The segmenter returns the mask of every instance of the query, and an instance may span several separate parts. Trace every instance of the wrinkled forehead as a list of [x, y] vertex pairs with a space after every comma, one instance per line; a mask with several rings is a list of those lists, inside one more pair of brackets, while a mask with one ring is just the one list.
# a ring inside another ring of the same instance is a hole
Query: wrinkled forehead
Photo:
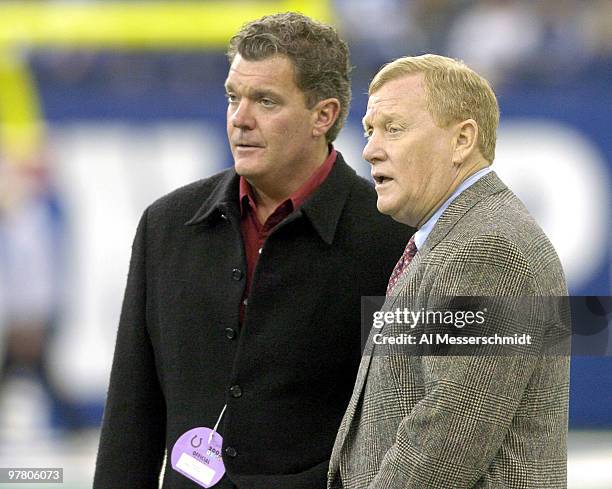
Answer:
[[368, 100], [366, 112], [366, 116], [374, 117], [381, 112], [390, 111], [399, 107], [403, 103], [402, 97], [396, 94], [380, 94], [377, 92], [370, 96]]
[[392, 80], [386, 83], [376, 91], [371, 94], [368, 100], [365, 119], [372, 119], [377, 117], [381, 114], [385, 114], [412, 111], [418, 108], [426, 108], [426, 103], [425, 94], [420, 73]]
[[229, 67], [226, 84], [233, 79], [240, 80], [258, 80], [265, 81], [277, 84], [286, 84], [288, 80], [294, 80], [294, 66], [292, 61], [287, 57], [283, 55], [277, 55], [259, 59], [245, 59], [238, 53]]
[[388, 119], [405, 118], [405, 113], [407, 108], [405, 105], [405, 100], [401, 97], [397, 95], [387, 96], [378, 96], [374, 94], [369, 98], [366, 112], [362, 120], [363, 125], [366, 126], [374, 125], [379, 121], [384, 121]]

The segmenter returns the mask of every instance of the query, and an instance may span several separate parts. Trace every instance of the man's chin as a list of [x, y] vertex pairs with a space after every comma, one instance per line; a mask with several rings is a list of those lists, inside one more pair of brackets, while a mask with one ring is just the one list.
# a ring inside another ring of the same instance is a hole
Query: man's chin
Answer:
[[382, 201], [378, 198], [377, 204], [377, 208], [380, 213], [386, 215], [390, 217], [394, 220], [400, 223], [414, 227], [414, 225], [409, 223], [412, 223], [412, 219], [399, 209], [388, 202]]
[[239, 157], [234, 157], [234, 167], [237, 174], [246, 178], [257, 175], [261, 173], [261, 164], [257, 161], [253, 159], [249, 158]]
[[380, 213], [393, 217], [394, 210], [395, 210], [389, 203], [384, 200], [381, 200], [380, 197], [377, 201], [377, 208]]

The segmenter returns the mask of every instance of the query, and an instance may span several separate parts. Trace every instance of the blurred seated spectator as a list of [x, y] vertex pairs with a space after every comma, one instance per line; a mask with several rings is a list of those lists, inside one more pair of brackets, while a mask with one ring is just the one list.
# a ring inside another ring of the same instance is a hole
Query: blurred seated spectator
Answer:
[[[57, 327], [61, 300], [61, 252], [62, 220], [57, 197], [52, 192], [47, 174], [41, 165], [21, 165], [0, 161], [0, 300], [2, 313], [0, 317], [0, 344], [4, 353], [0, 357], [0, 397], [3, 393], [10, 376], [27, 377], [40, 383], [48, 397], [53, 410], [65, 412], [61, 398], [49, 375], [47, 356], [50, 339]], [[70, 425], [70, 420], [64, 420], [61, 424]]]
[[497, 85], [511, 74], [523, 61], [534, 53], [544, 33], [541, 20], [537, 16], [533, 2], [510, 0], [481, 0], [473, 4], [471, 8], [467, 9], [456, 19], [449, 32], [447, 52], [452, 57], [461, 59], [480, 73], [494, 85]]

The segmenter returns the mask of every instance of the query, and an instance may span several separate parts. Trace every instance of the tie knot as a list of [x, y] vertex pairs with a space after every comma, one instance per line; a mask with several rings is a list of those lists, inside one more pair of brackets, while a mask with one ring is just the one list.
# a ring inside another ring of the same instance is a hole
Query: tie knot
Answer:
[[414, 234], [409, 240], [407, 244], [405, 249], [404, 254], [414, 257], [417, 251], [417, 247], [414, 238]]

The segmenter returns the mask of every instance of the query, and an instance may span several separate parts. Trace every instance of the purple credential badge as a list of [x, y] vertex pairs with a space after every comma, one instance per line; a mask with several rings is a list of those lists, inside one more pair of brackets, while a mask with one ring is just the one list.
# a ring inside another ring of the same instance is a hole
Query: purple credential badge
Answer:
[[225, 469], [222, 457], [222, 444], [223, 440], [220, 434], [215, 432], [209, 444], [208, 441], [213, 430], [203, 427], [199, 427], [190, 430], [183, 434], [174, 445], [171, 456], [171, 464], [174, 469], [203, 487], [209, 488], [218, 483], [225, 473]]

